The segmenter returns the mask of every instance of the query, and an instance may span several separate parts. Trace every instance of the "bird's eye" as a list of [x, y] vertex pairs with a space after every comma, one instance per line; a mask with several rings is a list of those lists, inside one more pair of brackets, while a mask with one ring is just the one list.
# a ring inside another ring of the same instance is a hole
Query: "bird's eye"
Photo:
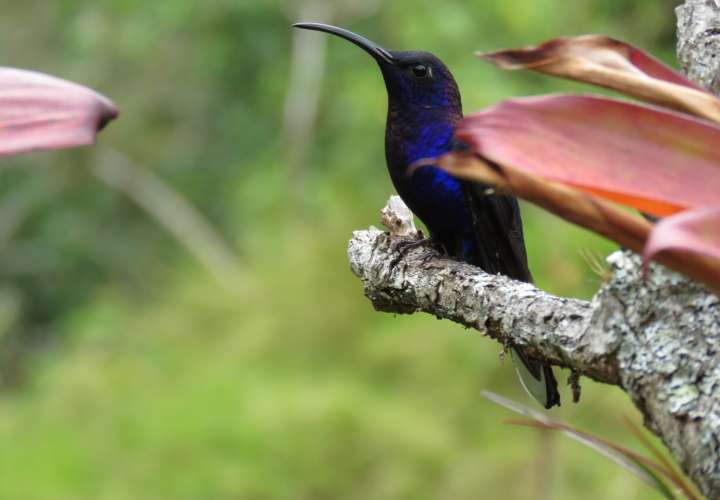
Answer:
[[420, 78], [425, 78], [429, 76], [430, 75], [430, 71], [428, 67], [424, 65], [420, 64], [419, 64], [412, 67], [412, 71], [415, 77]]

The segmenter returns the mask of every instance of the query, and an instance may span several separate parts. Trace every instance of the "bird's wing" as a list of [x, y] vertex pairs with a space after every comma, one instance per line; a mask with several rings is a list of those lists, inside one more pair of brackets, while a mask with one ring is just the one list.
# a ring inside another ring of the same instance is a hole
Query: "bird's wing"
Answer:
[[521, 216], [517, 199], [512, 196], [494, 193], [489, 186], [477, 183], [465, 182], [463, 187], [467, 206], [471, 216], [474, 229], [474, 234], [479, 251], [476, 264], [489, 273], [494, 274], [499, 273], [521, 281], [532, 282], [532, 276], [529, 270], [523, 232]]

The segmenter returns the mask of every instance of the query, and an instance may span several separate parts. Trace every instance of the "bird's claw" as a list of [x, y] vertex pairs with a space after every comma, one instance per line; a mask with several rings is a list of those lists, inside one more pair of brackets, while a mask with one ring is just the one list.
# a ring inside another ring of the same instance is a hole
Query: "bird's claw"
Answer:
[[414, 240], [403, 240], [396, 243], [396, 250], [403, 255], [409, 251], [416, 248], [429, 246], [432, 247], [435, 245], [435, 241], [430, 237]]
[[[436, 250], [442, 253], [446, 253], [442, 245], [438, 241], [431, 237], [423, 237], [416, 240], [403, 240], [395, 243], [395, 249], [398, 254], [392, 263], [393, 266], [411, 250], [422, 247], [428, 247]], [[432, 254], [426, 254], [422, 259], [426, 259], [432, 256]]]

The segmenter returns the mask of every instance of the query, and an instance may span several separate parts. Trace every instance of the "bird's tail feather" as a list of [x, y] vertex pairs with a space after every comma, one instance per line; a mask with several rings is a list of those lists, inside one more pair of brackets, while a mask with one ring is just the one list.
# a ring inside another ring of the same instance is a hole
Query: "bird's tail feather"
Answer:
[[522, 385], [529, 394], [543, 406], [548, 410], [554, 406], [560, 406], [560, 398], [557, 386], [557, 382], [554, 376], [551, 366], [543, 363], [530, 360], [524, 356], [521, 350], [512, 347], [511, 352], [514, 367]]

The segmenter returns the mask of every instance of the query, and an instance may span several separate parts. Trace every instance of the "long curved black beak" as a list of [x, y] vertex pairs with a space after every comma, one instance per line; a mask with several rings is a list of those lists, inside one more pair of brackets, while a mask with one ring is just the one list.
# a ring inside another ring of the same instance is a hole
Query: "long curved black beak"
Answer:
[[294, 24], [293, 27], [324, 32], [335, 35], [348, 41], [363, 49], [373, 57], [380, 63], [394, 64], [395, 60], [391, 53], [387, 50], [379, 46], [373, 42], [359, 35], [345, 29], [330, 25], [319, 23], [312, 23], [300, 22]]

